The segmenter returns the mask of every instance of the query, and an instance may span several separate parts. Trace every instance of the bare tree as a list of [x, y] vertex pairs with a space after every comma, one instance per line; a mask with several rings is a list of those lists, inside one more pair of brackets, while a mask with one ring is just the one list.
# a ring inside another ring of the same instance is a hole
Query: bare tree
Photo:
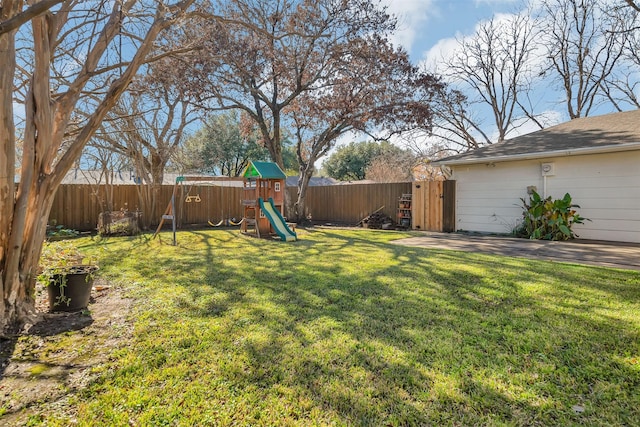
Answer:
[[612, 73], [603, 80], [601, 87], [608, 101], [619, 111], [623, 111], [629, 108], [640, 108], [640, 100], [639, 96], [640, 84], [638, 77], [640, 73], [640, 14], [628, 7], [620, 7], [612, 9], [607, 15], [619, 23], [615, 28], [617, 36], [621, 38], [624, 44], [621, 56], [618, 60]]
[[[153, 50], [154, 41], [161, 32], [176, 22], [194, 0], [185, 0], [170, 4], [159, 2], [152, 9], [150, 3], [139, 3], [135, 0], [96, 3], [94, 10], [85, 3], [70, 0], [33, 18], [28, 26], [19, 27], [24, 56], [17, 60], [16, 51], [17, 28], [0, 34], [0, 145], [0, 195], [0, 291], [2, 295], [0, 306], [0, 329], [4, 332], [27, 321], [35, 311], [33, 298], [36, 272], [49, 214], [55, 193], [64, 176], [80, 156], [83, 148]], [[13, 101], [24, 87], [25, 124], [20, 163], [16, 170], [16, 146]], [[0, 24], [6, 24], [23, 12], [23, 2], [16, 0], [4, 0], [0, 12]], [[109, 55], [119, 37], [127, 37], [129, 50], [120, 50], [122, 62]], [[19, 169], [19, 185], [14, 189]], [[19, 80], [14, 88], [14, 77]], [[80, 109], [86, 114], [76, 114]]]
[[158, 215], [156, 203], [167, 165], [185, 139], [185, 132], [189, 125], [200, 119], [197, 112], [180, 89], [168, 81], [154, 75], [153, 71], [155, 67], [162, 66], [161, 62], [152, 65], [149, 72], [145, 77], [134, 82], [107, 116], [100, 131], [96, 135], [96, 140], [102, 140], [102, 146], [109, 147], [116, 152], [125, 156], [129, 159], [139, 180], [138, 192], [140, 207], [143, 212], [143, 225], [147, 228]]
[[[437, 93], [436, 100], [433, 104], [434, 118], [434, 128], [431, 140], [437, 140], [440, 150], [435, 152], [429, 148], [430, 154], [435, 154], [439, 151], [463, 152], [475, 149], [493, 142], [482, 127], [482, 122], [470, 104], [467, 97], [459, 90], [444, 86]], [[409, 144], [418, 152], [424, 152], [423, 147], [417, 147], [415, 143], [410, 141]], [[413, 141], [420, 140], [414, 136]]]
[[598, 0], [543, 0], [543, 7], [547, 16], [547, 24], [543, 32], [544, 45], [549, 49], [547, 55], [551, 65], [549, 70], [558, 81], [565, 95], [565, 105], [570, 119], [587, 116], [603, 94], [602, 90], [604, 83], [614, 70], [617, 62], [623, 54], [624, 32], [620, 31], [620, 23], [605, 13], [608, 3]]
[[185, 68], [182, 74], [190, 78], [192, 91], [213, 109], [239, 109], [252, 119], [261, 135], [263, 145], [268, 149], [273, 160], [282, 166], [282, 127], [287, 125], [283, 115], [298, 96], [309, 91], [320, 91], [329, 73], [328, 66], [349, 53], [346, 49], [350, 42], [371, 33], [386, 34], [395, 27], [395, 22], [371, 0], [322, 0], [318, 1], [270, 0], [241, 0], [220, 5], [225, 23], [206, 21], [184, 30], [188, 39], [201, 37], [203, 49], [193, 59], [195, 65], [177, 63], [174, 69]]
[[[494, 19], [480, 24], [472, 37], [460, 39], [454, 56], [445, 62], [446, 69], [445, 78], [457, 89], [440, 95], [441, 102], [436, 108], [437, 119], [435, 131], [446, 141], [467, 150], [493, 142], [481, 129], [480, 124], [470, 113], [472, 108], [483, 105], [489, 107], [495, 124], [497, 136], [494, 142], [502, 142], [518, 125], [516, 118], [525, 116], [543, 128], [534, 111], [523, 102], [527, 97], [532, 81], [536, 76], [534, 58], [536, 31], [537, 22], [527, 13], [521, 13], [500, 21]], [[470, 93], [469, 100], [461, 94]]]
[[34, 18], [47, 12], [51, 8], [63, 2], [63, 0], [42, 0], [30, 6], [23, 11], [16, 7], [21, 3], [11, 2], [5, 2], [6, 12], [2, 14], [2, 18], [0, 21], [0, 35], [14, 31], [18, 29], [24, 24]]
[[392, 136], [417, 129], [430, 129], [432, 120], [431, 102], [436, 88], [441, 86], [439, 81], [431, 75], [419, 73], [411, 64], [405, 51], [396, 49], [384, 39], [373, 37], [360, 39], [347, 57], [348, 63], [338, 61], [326, 66], [331, 72], [323, 81], [322, 91], [302, 93], [291, 106], [299, 169], [298, 194], [294, 206], [294, 216], [300, 221], [306, 218], [305, 206], [308, 184], [314, 172], [314, 164], [333, 147], [337, 139], [348, 132], [357, 131], [365, 133], [377, 140], [389, 140]]
[[632, 8], [638, 12], [640, 12], [640, 4], [633, 0], [625, 0], [628, 5]]
[[372, 159], [366, 170], [366, 179], [378, 182], [386, 183], [393, 182], [408, 182], [413, 180], [413, 169], [418, 163], [417, 158], [410, 151], [400, 149], [395, 154], [384, 153]]
[[[359, 129], [382, 123], [383, 114], [411, 120], [408, 105], [410, 98], [406, 96], [402, 102], [388, 96], [410, 91], [415, 71], [409, 64], [406, 54], [397, 52], [389, 46], [386, 36], [395, 29], [396, 22], [373, 0], [253, 0], [239, 0], [219, 8], [225, 20], [224, 26], [209, 22], [185, 30], [189, 39], [202, 36], [203, 48], [194, 59], [195, 67], [186, 67], [180, 72], [190, 79], [192, 90], [214, 109], [239, 109], [251, 118], [261, 136], [261, 144], [268, 150], [273, 161], [283, 167], [282, 148], [283, 128], [289, 127], [296, 140], [300, 174], [298, 201], [299, 216], [303, 217], [304, 194], [316, 160], [325, 154], [337, 137], [350, 130]], [[428, 105], [416, 102], [410, 104], [414, 111], [428, 111]], [[179, 69], [182, 65], [178, 62], [173, 69]], [[203, 82], [211, 83], [203, 87]]]

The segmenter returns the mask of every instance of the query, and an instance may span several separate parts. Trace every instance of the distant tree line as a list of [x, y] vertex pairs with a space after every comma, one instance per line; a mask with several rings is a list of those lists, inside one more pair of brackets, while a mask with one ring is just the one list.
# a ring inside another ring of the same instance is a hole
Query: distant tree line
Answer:
[[385, 141], [379, 143], [374, 141], [365, 141], [356, 143], [353, 142], [338, 148], [327, 159], [323, 164], [322, 172], [333, 178], [342, 181], [372, 180], [378, 182], [400, 182], [411, 181], [413, 169], [418, 164], [418, 158], [412, 151], [402, 148]]

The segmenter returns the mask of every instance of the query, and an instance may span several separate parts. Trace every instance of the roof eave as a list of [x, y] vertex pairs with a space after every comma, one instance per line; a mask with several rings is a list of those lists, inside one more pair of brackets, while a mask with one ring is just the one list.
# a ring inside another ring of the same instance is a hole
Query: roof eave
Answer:
[[532, 160], [551, 157], [570, 156], [593, 154], [602, 154], [607, 153], [640, 150], [640, 142], [629, 143], [594, 147], [587, 147], [571, 149], [554, 150], [534, 153], [521, 153], [523, 154], [489, 156], [480, 158], [461, 159], [448, 161], [444, 159], [440, 161], [435, 161], [430, 164], [434, 166], [449, 166], [479, 164], [523, 160]]

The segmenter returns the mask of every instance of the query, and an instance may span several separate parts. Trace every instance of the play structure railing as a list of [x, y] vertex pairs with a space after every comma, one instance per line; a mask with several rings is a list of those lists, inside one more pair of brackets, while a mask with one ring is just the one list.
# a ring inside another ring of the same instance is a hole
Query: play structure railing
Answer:
[[244, 187], [243, 189], [242, 200], [242, 205], [245, 206], [255, 206], [257, 202], [258, 196], [258, 191], [257, 187]]

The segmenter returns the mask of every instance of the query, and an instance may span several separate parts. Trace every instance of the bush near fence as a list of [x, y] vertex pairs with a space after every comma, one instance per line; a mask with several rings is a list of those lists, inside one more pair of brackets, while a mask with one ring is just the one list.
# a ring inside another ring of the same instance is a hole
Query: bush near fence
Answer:
[[[398, 200], [402, 194], [411, 193], [412, 183], [394, 183], [358, 184], [308, 187], [305, 216], [310, 214], [315, 223], [333, 223], [354, 225], [369, 214], [383, 206], [382, 212], [395, 219]], [[49, 218], [49, 224], [55, 224], [82, 231], [92, 231], [96, 229], [99, 215], [105, 204], [107, 190], [112, 191], [113, 210], [141, 211], [137, 185], [118, 185], [113, 187], [89, 185], [65, 184], [58, 189]], [[183, 185], [176, 197], [178, 224], [183, 226], [190, 225], [206, 225], [208, 221], [216, 223], [221, 219], [242, 218], [243, 214], [241, 201], [243, 197], [243, 189], [239, 187], [203, 185]], [[157, 218], [151, 218], [151, 225], [156, 227], [170, 200], [173, 189], [172, 185], [161, 186], [156, 204]], [[285, 216], [291, 216], [289, 211], [297, 197], [296, 187], [287, 187], [288, 204]], [[185, 203], [186, 195], [199, 195], [200, 202]]]

